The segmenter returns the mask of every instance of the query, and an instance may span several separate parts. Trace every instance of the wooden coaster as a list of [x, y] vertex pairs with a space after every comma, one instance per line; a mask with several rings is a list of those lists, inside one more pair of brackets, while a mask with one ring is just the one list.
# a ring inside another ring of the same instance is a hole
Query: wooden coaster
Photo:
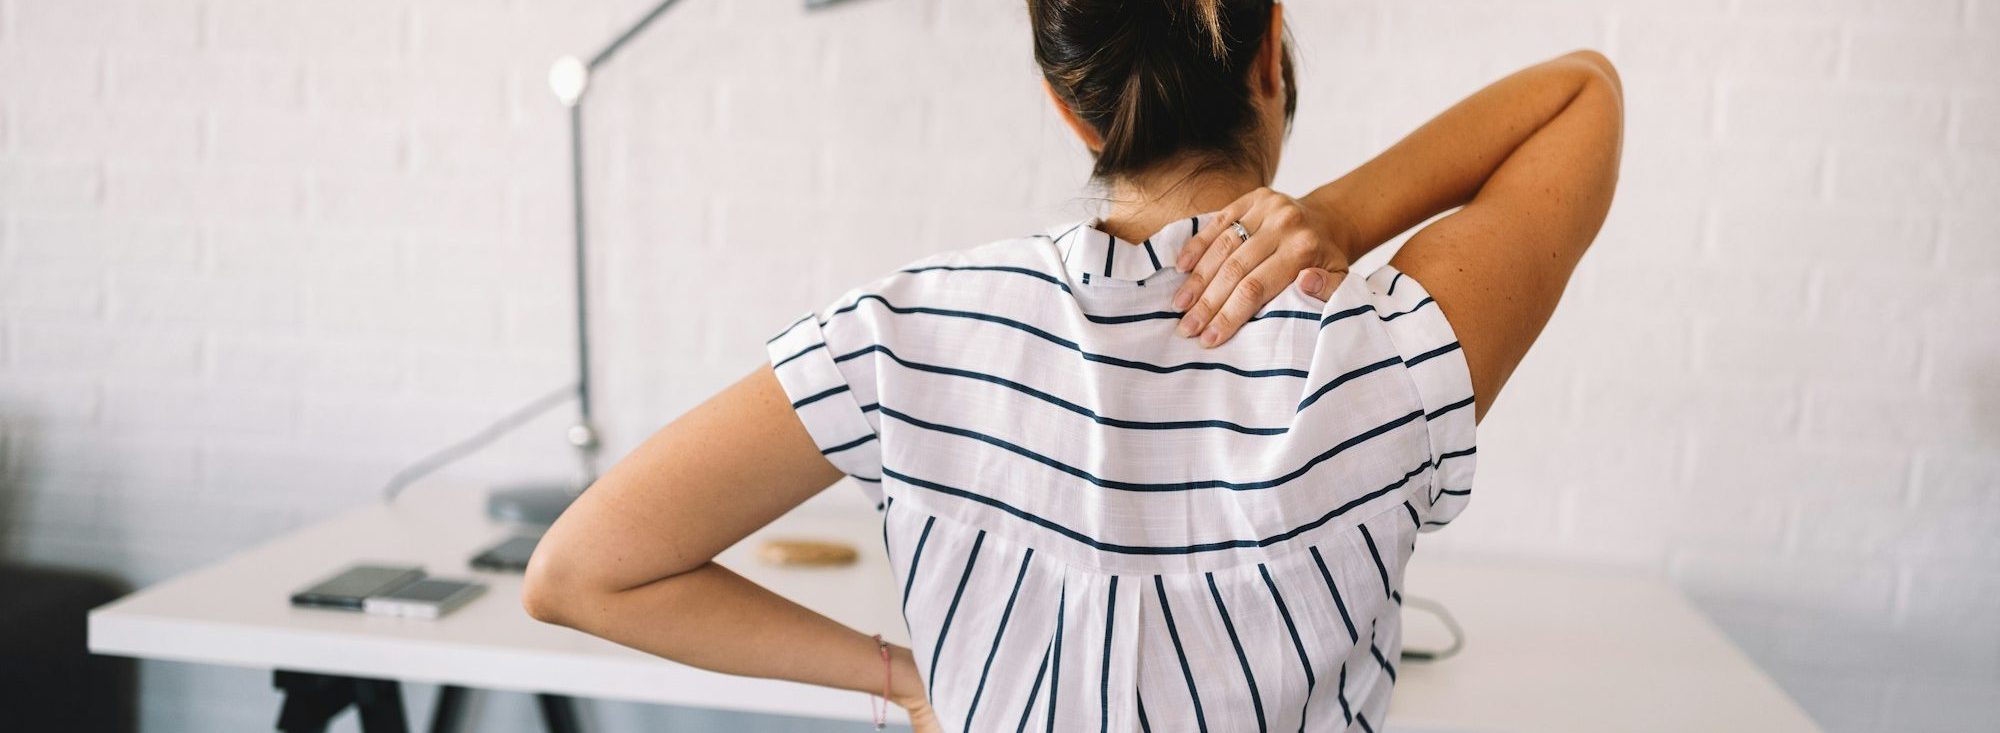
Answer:
[[767, 540], [759, 547], [758, 556], [765, 563], [776, 566], [825, 567], [850, 565], [858, 560], [858, 551], [847, 543], [789, 538]]

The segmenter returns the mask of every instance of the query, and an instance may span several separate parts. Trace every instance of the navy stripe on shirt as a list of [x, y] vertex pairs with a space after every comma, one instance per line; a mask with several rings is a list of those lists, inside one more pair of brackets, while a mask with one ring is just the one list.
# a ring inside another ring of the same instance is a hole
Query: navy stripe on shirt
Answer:
[[809, 353], [827, 346], [826, 342], [819, 342], [805, 348], [772, 364], [772, 368], [776, 369], [785, 365]]
[[849, 391], [849, 387], [843, 384], [800, 399], [791, 403], [791, 407], [795, 410], [823, 399], [834, 395]]
[[798, 326], [815, 317], [809, 313], [788, 325], [777, 334], [767, 340], [766, 345], [773, 344], [787, 335]]
[[1059, 602], [1056, 627], [1052, 643], [1051, 674], [1049, 688], [1050, 692], [1047, 713], [1047, 731], [1053, 731], [1060, 687], [1060, 673], [1063, 637], [1066, 614], [1066, 581], [1059, 591]]
[[1034, 681], [1031, 685], [1025, 707], [1017, 725], [1016, 733], [1023, 733], [1034, 709], [1036, 700], [1049, 667], [1050, 657], [1050, 648], [1045, 646], [1044, 655], [1038, 666]]
[[1307, 377], [1307, 371], [1287, 368], [1267, 369], [1245, 369], [1227, 364], [1212, 362], [1190, 362], [1168, 365], [1161, 365], [1125, 359], [1086, 351], [1076, 342], [1023, 322], [1000, 316], [980, 312], [922, 307], [909, 307], [897, 306], [881, 296], [870, 294], [858, 297], [854, 303], [835, 310], [831, 317], [836, 317], [850, 313], [866, 302], [875, 301], [891, 313], [899, 315], [918, 314], [967, 319], [997, 324], [1027, 333], [1048, 342], [1078, 353], [1088, 361], [1162, 374], [1188, 370], [1209, 370], [1222, 371], [1246, 377]]
[[1444, 414], [1473, 404], [1475, 398], [1469, 395], [1468, 397], [1440, 408], [1425, 415], [1427, 420], [1433, 420]]
[[1349, 636], [1351, 645], [1358, 643], [1358, 633], [1351, 616], [1334, 580], [1321, 554], [1315, 545], [1308, 548], [1329, 591]]
[[1267, 567], [1264, 563], [1258, 563], [1258, 569], [1285, 626], [1300, 663], [1307, 682], [1306, 699], [1301, 708], [1301, 729], [1303, 729], [1312, 692], [1316, 685], [1316, 681], [1310, 658], [1289, 609]]
[[934, 689], [937, 666], [954, 618], [976, 564], [986, 533], [981, 529], [977, 534], [968, 555], [963, 572], [938, 632], [929, 672], [926, 676], [927, 696], [935, 698]]
[[1223, 420], [1144, 421], [1105, 417], [1087, 407], [1005, 378], [977, 371], [927, 364], [906, 359], [886, 346], [873, 345], [834, 357], [837, 363], [872, 354], [879, 354], [887, 357], [899, 366], [922, 372], [966, 378], [1002, 386], [1091, 419], [1095, 423], [1111, 427], [1154, 430], [1216, 428], [1252, 435], [1281, 435], [1290, 431], [1289, 427], [1250, 427]]
[[1043, 272], [1023, 267], [1005, 266], [944, 266], [940, 265], [910, 268], [898, 271], [907, 274], [919, 274], [929, 272], [998, 272], [1016, 274], [1032, 277], [1057, 286], [1067, 293], [1072, 292], [1070, 286], [1058, 278]]
[[1109, 682], [1116, 614], [1117, 588], [1119, 576], [1111, 575], [1109, 581], [1109, 588], [1107, 594], [1107, 605], [1102, 660], [1100, 675], [1100, 733], [1109, 733], [1108, 720], [1110, 707], [1109, 694]]
[[1213, 573], [1208, 571], [1205, 575], [1209, 590], [1234, 650], [1245, 678], [1260, 732], [1267, 730], [1265, 716], [1257, 683], [1252, 669], [1226, 605], [1215, 582]]
[[1433, 299], [1427, 296], [1421, 300], [1414, 306], [1404, 311], [1384, 316], [1381, 318], [1384, 322], [1391, 321], [1417, 311], [1434, 302]]
[[1199, 730], [1206, 732], [1205, 716], [1201, 705], [1197, 686], [1175, 623], [1161, 576], [1155, 574], [1154, 581], [1155, 589], [1166, 626], [1181, 668], [1195, 715]]
[[979, 681], [967, 710], [965, 726], [965, 730], [974, 730], [973, 722], [975, 714], [994, 661], [1001, 647], [1002, 640], [1014, 607], [1034, 554], [1034, 548], [1026, 548], [1011, 591], [1000, 618], [988, 656], [984, 664]]
[[1225, 540], [1181, 546], [1144, 546], [1113, 543], [1093, 538], [1069, 527], [985, 495], [906, 475], [884, 466], [884, 476], [904, 484], [986, 505], [1100, 551], [1138, 555], [1182, 555], [1234, 549], [1264, 547], [1288, 540], [1315, 529], [1353, 510], [1400, 488], [1432, 465], [1428, 460], [1402, 477], [1376, 490], [1355, 498], [1300, 526], [1264, 538]]
[[1179, 482], [1148, 483], [1106, 479], [1074, 466], [1000, 438], [976, 431], [922, 420], [885, 406], [880, 409], [882, 415], [915, 427], [974, 440], [994, 446], [1104, 488], [1138, 492], [1182, 491], [1215, 488], [1243, 491], [1275, 488], [1306, 474], [1322, 463], [1372, 439], [1415, 421], [1423, 413], [1414, 411], [1353, 436], [1308, 459], [1302, 466], [1270, 479], [1242, 482], [1214, 479]]
[[854, 448], [876, 439], [875, 435], [871, 433], [849, 442], [832, 447], [819, 450], [822, 454], [829, 456], [833, 454]]
[[1461, 347], [1460, 342], [1454, 342], [1435, 348], [1412, 357], [1408, 360], [1407, 365], [1412, 367], [1437, 356], [1448, 353]]
[[914, 547], [902, 595], [904, 613], [907, 615], [908, 599], [915, 580], [922, 556], [923, 550], [932, 531], [936, 520], [935, 515], [927, 518], [919, 538]]

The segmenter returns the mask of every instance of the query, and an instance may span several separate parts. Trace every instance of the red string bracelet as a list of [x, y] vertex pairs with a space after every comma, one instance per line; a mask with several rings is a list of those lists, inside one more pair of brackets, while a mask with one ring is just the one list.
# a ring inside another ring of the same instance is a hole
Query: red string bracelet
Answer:
[[873, 715], [874, 730], [880, 731], [886, 728], [890, 692], [891, 672], [891, 659], [888, 644], [879, 633], [872, 637], [877, 644], [880, 656], [883, 662], [884, 676], [883, 690], [879, 707], [871, 694], [871, 711]]

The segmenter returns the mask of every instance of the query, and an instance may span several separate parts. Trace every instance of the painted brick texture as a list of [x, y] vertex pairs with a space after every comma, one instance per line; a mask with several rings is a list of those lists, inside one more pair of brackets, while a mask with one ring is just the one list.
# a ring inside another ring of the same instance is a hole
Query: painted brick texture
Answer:
[[[1427, 552], [1560, 558], [1663, 575], [1685, 591], [1831, 731], [1967, 731], [2000, 721], [2000, 404], [2000, 0], [1380, 1], [1318, 0], [1288, 4], [1300, 57], [1300, 111], [1278, 187], [1300, 193], [1359, 162], [1495, 75], [1580, 46], [1602, 49], [1621, 67], [1629, 100], [1625, 171], [1617, 205], [1562, 308], [1482, 429], [1481, 501]], [[0, 555], [158, 581], [366, 501], [397, 467], [562, 382], [568, 369], [566, 120], [543, 82], [553, 57], [588, 52], [645, 9], [646, 0], [0, 0]], [[1091, 207], [1086, 157], [1044, 106], [1018, 0], [860, 0], [811, 14], [793, 2], [686, 0], [596, 79], [587, 116], [601, 399], [614, 454], [756, 364], [767, 333], [851, 286], [923, 254], [1028, 232]], [[259, 729], [277, 703], [261, 672], [145, 664], [142, 715], [147, 730]], [[563, 474], [561, 419], [542, 420], [454, 472], [468, 482]], [[823, 731], [796, 721], [594, 703], [591, 721], [605, 727]], [[494, 692], [478, 703], [479, 730], [535, 730], [527, 698]]]

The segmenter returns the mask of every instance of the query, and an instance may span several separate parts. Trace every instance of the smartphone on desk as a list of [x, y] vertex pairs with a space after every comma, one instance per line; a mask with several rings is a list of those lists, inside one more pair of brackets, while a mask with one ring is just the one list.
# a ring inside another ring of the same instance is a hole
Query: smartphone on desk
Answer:
[[298, 606], [361, 611], [367, 598], [393, 591], [421, 579], [425, 574], [422, 568], [413, 566], [356, 565], [305, 589], [295, 592], [291, 597], [291, 603]]
[[479, 583], [438, 578], [425, 578], [380, 595], [368, 597], [364, 603], [364, 612], [371, 614], [431, 619], [438, 618], [463, 605], [484, 592], [485, 586]]
[[519, 573], [524, 572], [541, 536], [537, 535], [523, 535], [512, 537], [478, 554], [470, 562], [473, 567], [482, 570]]

